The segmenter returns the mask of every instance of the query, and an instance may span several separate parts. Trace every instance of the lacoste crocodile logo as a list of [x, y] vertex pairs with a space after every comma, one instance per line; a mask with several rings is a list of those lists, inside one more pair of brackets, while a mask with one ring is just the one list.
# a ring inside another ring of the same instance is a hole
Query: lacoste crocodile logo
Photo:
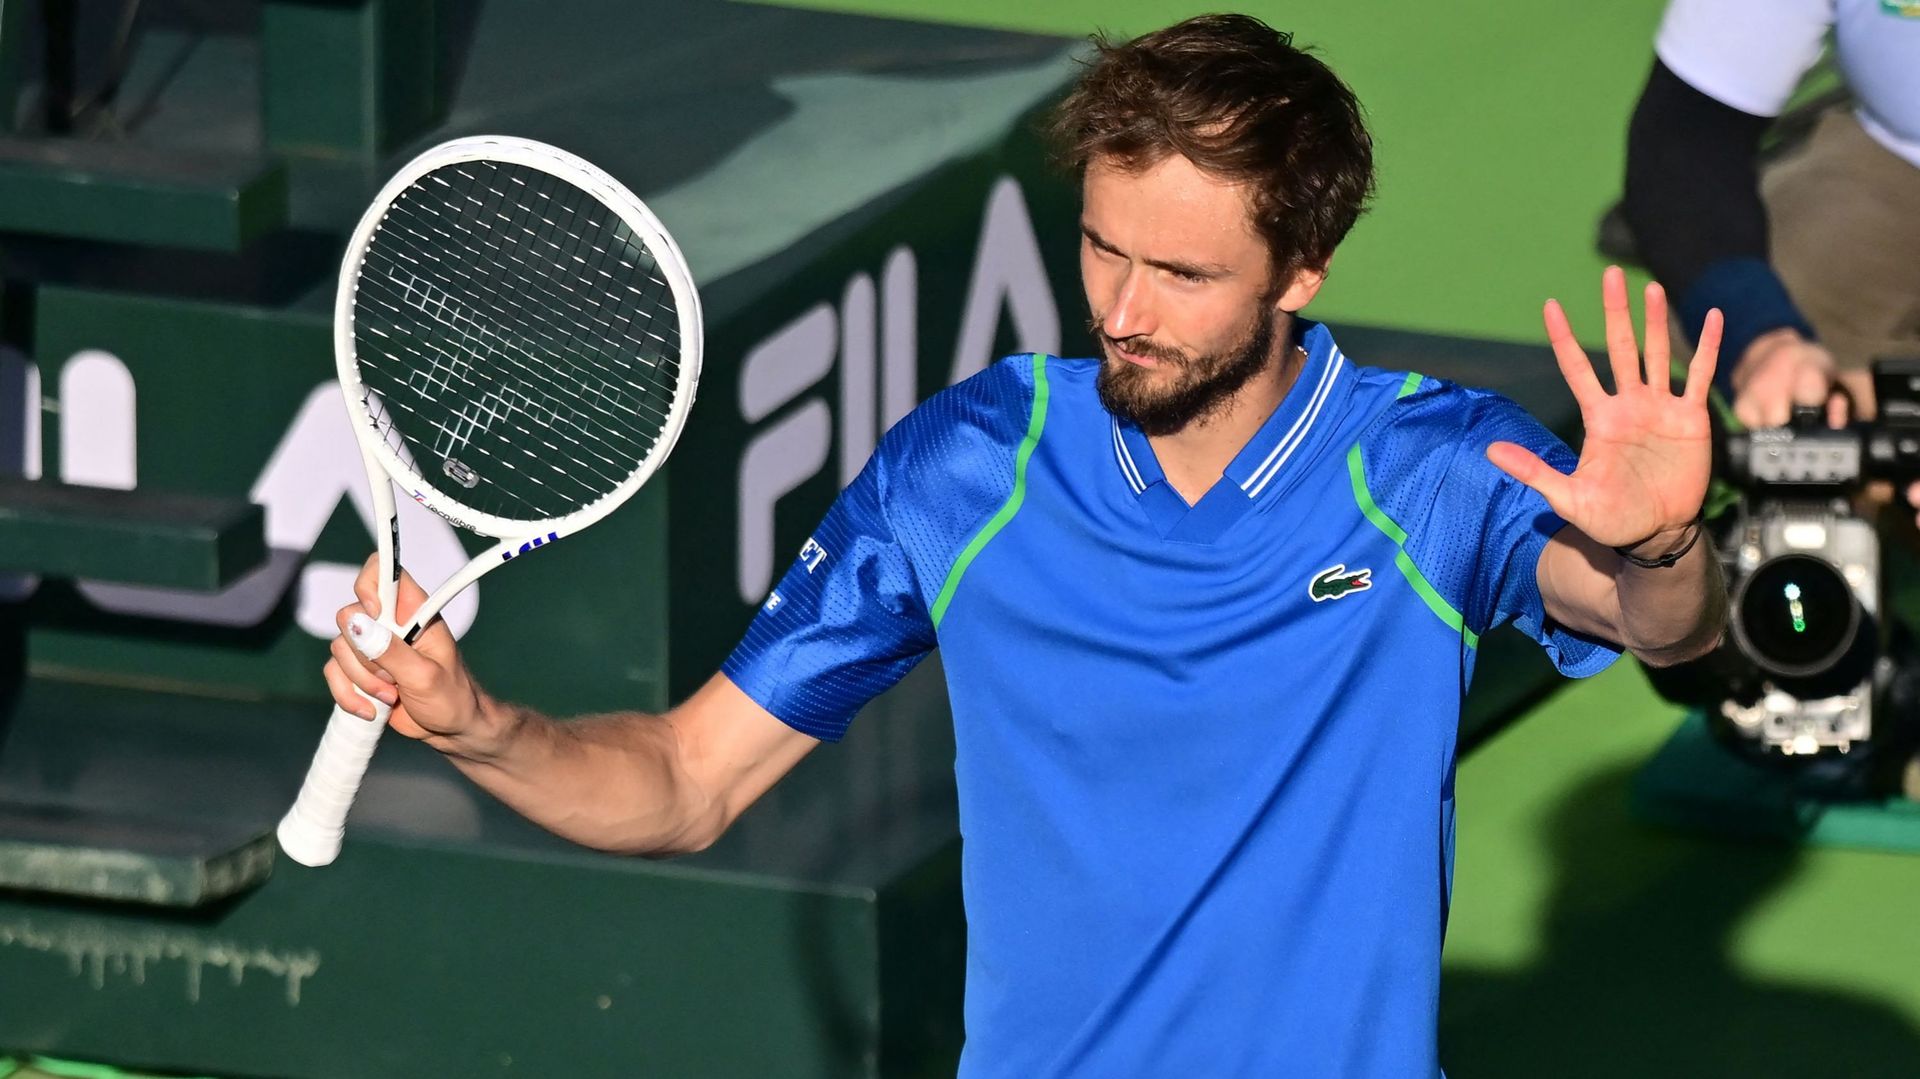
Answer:
[[1311, 599], [1315, 602], [1342, 598], [1355, 592], [1371, 589], [1371, 568], [1362, 568], [1348, 573], [1345, 564], [1337, 564], [1322, 571], [1311, 580], [1309, 591]]

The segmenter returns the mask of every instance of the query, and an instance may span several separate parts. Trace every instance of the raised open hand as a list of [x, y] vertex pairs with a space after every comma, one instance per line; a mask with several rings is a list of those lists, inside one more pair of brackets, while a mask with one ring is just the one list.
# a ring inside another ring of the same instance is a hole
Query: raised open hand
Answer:
[[1646, 286], [1644, 372], [1631, 318], [1624, 272], [1612, 266], [1603, 275], [1602, 292], [1607, 344], [1616, 391], [1607, 393], [1575, 338], [1562, 307], [1550, 299], [1543, 308], [1546, 331], [1561, 370], [1580, 408], [1586, 435], [1574, 473], [1565, 476], [1519, 445], [1502, 441], [1487, 447], [1490, 461], [1542, 495], [1560, 517], [1599, 543], [1612, 547], [1646, 546], [1649, 557], [1664, 553], [1648, 541], [1680, 535], [1699, 515], [1710, 477], [1711, 447], [1708, 400], [1722, 328], [1720, 312], [1710, 312], [1688, 368], [1684, 392], [1676, 394], [1671, 386], [1666, 300], [1658, 283]]

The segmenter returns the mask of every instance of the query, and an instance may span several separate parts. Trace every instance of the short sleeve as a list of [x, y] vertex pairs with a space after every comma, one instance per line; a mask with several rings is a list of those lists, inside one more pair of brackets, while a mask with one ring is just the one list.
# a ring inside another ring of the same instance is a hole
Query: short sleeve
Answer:
[[1490, 391], [1466, 388], [1438, 379], [1419, 379], [1414, 392], [1403, 392], [1365, 433], [1355, 449], [1369, 496], [1430, 593], [1426, 598], [1437, 615], [1463, 630], [1467, 640], [1510, 622], [1540, 644], [1561, 672], [1576, 677], [1598, 673], [1620, 655], [1617, 648], [1550, 623], [1536, 582], [1539, 558], [1547, 543], [1566, 524], [1538, 494], [1499, 470], [1485, 455], [1493, 442], [1512, 441], [1538, 454], [1551, 466], [1569, 473], [1578, 461], [1572, 451], [1511, 400]]
[[1671, 0], [1656, 35], [1655, 50], [1660, 60], [1684, 82], [1724, 105], [1755, 116], [1778, 117], [1806, 71], [1818, 60], [1833, 20], [1834, 0]]
[[883, 508], [884, 457], [877, 453], [853, 483], [842, 493], [763, 604], [740, 644], [723, 664], [722, 672], [749, 696], [793, 728], [825, 741], [839, 741], [858, 709], [897, 682], [935, 646], [934, 633], [908, 558], [894, 535]]
[[1478, 518], [1482, 525], [1478, 556], [1469, 579], [1466, 616], [1469, 624], [1490, 629], [1509, 622], [1541, 644], [1560, 672], [1577, 678], [1600, 672], [1620, 656], [1620, 649], [1609, 643], [1572, 632], [1549, 622], [1538, 586], [1538, 563], [1546, 545], [1566, 524], [1538, 493], [1509, 476], [1486, 457], [1486, 448], [1498, 441], [1515, 442], [1563, 473], [1571, 473], [1579, 460], [1570, 448], [1511, 400], [1491, 394], [1476, 394], [1465, 439], [1456, 455], [1441, 497], [1441, 512]]

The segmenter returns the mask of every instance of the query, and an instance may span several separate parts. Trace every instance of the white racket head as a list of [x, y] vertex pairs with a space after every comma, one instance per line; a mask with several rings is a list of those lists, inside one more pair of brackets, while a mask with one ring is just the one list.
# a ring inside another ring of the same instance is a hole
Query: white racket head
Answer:
[[461, 528], [502, 538], [567, 534], [596, 522], [639, 489], [667, 457], [682, 430], [697, 388], [704, 339], [698, 294], [679, 247], [643, 202], [605, 172], [567, 151], [526, 139], [485, 135], [444, 142], [407, 163], [380, 191], [355, 230], [342, 265], [334, 326], [339, 380], [362, 447], [407, 494]]

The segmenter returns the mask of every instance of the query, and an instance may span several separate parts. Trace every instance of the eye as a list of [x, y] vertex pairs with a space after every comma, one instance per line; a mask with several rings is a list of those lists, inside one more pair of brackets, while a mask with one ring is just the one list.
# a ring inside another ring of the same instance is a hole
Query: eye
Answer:
[[1206, 275], [1187, 271], [1174, 270], [1170, 271], [1180, 281], [1190, 284], [1203, 284], [1212, 279]]

